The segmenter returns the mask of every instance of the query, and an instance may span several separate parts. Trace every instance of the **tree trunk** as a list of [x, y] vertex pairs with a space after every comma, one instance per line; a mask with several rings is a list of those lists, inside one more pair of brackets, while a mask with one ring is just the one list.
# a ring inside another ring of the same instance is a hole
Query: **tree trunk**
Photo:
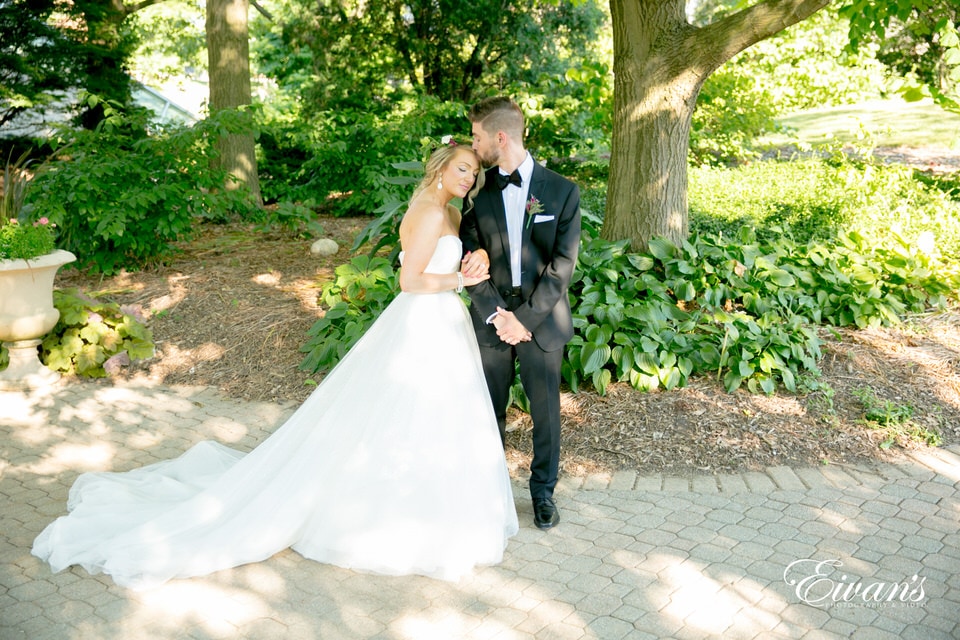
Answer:
[[[248, 31], [248, 0], [206, 0], [206, 34], [209, 60], [210, 112], [247, 106], [251, 101]], [[241, 134], [224, 134], [218, 142], [219, 162], [221, 167], [249, 188], [256, 202], [261, 202], [253, 131]], [[236, 183], [228, 181], [225, 188], [236, 188]]]
[[652, 237], [665, 237], [678, 245], [688, 235], [687, 168], [691, 120], [699, 91], [708, 76], [740, 51], [812, 15], [830, 0], [767, 0], [699, 29], [687, 23], [684, 0], [610, 0], [614, 42], [614, 116], [609, 183], [602, 237], [611, 240], [629, 239], [634, 250], [645, 250]]

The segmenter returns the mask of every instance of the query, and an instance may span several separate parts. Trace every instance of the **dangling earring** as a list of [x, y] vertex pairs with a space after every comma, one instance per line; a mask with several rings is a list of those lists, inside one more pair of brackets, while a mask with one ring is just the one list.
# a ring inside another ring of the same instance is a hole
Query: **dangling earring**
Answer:
[[442, 179], [442, 174], [438, 179], [438, 183], [437, 188], [438, 190], [442, 190], [443, 186]]

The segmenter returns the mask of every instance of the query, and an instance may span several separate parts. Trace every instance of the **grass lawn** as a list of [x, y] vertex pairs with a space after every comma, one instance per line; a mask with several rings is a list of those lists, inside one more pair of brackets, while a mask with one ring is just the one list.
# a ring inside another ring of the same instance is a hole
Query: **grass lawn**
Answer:
[[[960, 150], [960, 115], [946, 111], [929, 100], [910, 103], [899, 100], [875, 100], [858, 104], [807, 110], [780, 118], [779, 123], [790, 129], [794, 136], [804, 143], [817, 144], [838, 140], [842, 142], [855, 141], [864, 133], [874, 137], [877, 146], [925, 148], [936, 148]], [[776, 135], [768, 137], [764, 141], [774, 145], [789, 142], [786, 136]]]

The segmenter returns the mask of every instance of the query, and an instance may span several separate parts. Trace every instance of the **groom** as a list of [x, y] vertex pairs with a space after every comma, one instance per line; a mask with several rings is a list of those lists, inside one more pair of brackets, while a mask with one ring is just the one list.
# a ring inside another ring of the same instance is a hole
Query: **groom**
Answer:
[[518, 105], [507, 97], [485, 99], [472, 107], [468, 115], [472, 123], [473, 147], [487, 168], [485, 185], [474, 199], [473, 208], [465, 211], [459, 231], [467, 257], [464, 269], [469, 271], [470, 261], [488, 258], [490, 279], [468, 289], [471, 300], [470, 310], [479, 345], [486, 380], [503, 441], [505, 437], [506, 412], [518, 362], [522, 386], [529, 400], [533, 427], [533, 458], [531, 464], [530, 490], [536, 527], [548, 530], [560, 521], [553, 495], [558, 476], [560, 449], [560, 383], [564, 346], [574, 334], [568, 292], [576, 263], [580, 237], [579, 187], [536, 162], [524, 147], [525, 118]]

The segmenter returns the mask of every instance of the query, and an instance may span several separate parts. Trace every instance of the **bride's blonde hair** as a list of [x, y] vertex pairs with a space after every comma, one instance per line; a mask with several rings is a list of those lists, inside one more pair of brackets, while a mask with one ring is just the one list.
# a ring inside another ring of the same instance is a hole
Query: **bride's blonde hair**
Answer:
[[459, 150], [466, 150], [473, 154], [481, 168], [477, 175], [475, 184], [466, 197], [468, 208], [472, 208], [472, 200], [483, 186], [485, 181], [485, 175], [479, 157], [472, 148], [464, 145], [449, 144], [441, 146], [431, 153], [425, 165], [424, 177], [411, 196], [411, 201], [428, 187], [436, 183], [441, 173], [446, 169], [450, 162]]

